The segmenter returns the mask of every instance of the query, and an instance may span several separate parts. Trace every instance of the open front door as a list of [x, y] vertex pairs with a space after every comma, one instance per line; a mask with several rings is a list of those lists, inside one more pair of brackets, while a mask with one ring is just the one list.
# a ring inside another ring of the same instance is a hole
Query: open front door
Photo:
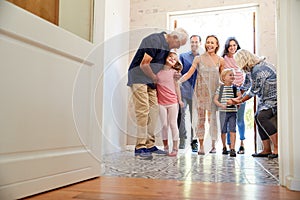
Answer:
[[[101, 162], [90, 152], [93, 146], [100, 146], [100, 133], [96, 133], [91, 126], [92, 106], [92, 98], [91, 79], [93, 66], [97, 64], [92, 60], [85, 59], [93, 47], [91, 43], [81, 39], [58, 27], [50, 24], [41, 19], [36, 17], [6, 1], [0, 1], [0, 53], [1, 57], [0, 78], [1, 101], [0, 108], [0, 132], [1, 136], [0, 145], [0, 199], [16, 199], [46, 191], [84, 180], [99, 176], [101, 172]], [[77, 79], [79, 70], [81, 73], [79, 83], [84, 85], [84, 90], [77, 90], [74, 86], [79, 84]], [[80, 126], [75, 119], [75, 115], [80, 121]], [[90, 139], [97, 134], [98, 138]], [[77, 105], [74, 111], [74, 101]]]

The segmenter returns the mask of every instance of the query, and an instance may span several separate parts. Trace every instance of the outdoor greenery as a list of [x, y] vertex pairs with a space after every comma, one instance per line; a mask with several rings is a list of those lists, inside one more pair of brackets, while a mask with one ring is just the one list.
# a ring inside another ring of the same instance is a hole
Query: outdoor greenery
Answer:
[[253, 99], [251, 99], [247, 101], [246, 106], [244, 119], [245, 121], [246, 130], [251, 129], [253, 129], [254, 121], [254, 104]]

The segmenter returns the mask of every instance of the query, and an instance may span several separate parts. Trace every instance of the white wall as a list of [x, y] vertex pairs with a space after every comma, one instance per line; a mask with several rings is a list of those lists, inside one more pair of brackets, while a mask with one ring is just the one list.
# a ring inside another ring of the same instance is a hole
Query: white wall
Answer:
[[102, 129], [103, 137], [102, 145], [103, 153], [111, 153], [125, 148], [126, 142], [126, 130], [127, 102], [126, 103], [127, 95], [127, 91], [128, 87], [126, 85], [127, 81], [128, 59], [128, 51], [129, 47], [128, 43], [129, 37], [129, 16], [130, 0], [110, 0], [105, 2], [105, 13], [104, 34], [105, 36], [104, 41], [101, 45], [104, 49], [104, 67], [103, 74], [99, 77], [103, 82], [103, 125]]
[[284, 0], [278, 0], [277, 9], [278, 13], [277, 17], [278, 21], [277, 29], [278, 43], [278, 63], [278, 88], [279, 92], [278, 96], [279, 110], [279, 124], [280, 166], [280, 183], [290, 189], [300, 191], [300, 147], [299, 143], [300, 139], [299, 131], [300, 107], [299, 102], [300, 96], [299, 91], [300, 83], [299, 76], [300, 72], [299, 63], [300, 41], [299, 34], [300, 36], [300, 25], [299, 21], [300, 17], [300, 0], [294, 0], [286, 1]]

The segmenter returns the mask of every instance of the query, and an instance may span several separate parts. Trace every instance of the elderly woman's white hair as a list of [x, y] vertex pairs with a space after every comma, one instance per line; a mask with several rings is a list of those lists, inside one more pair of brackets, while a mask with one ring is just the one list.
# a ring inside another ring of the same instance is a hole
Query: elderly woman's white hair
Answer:
[[243, 49], [239, 49], [234, 55], [234, 59], [236, 62], [237, 66], [241, 68], [242, 70], [246, 71], [250, 71], [255, 65], [259, 63], [266, 58], [264, 57], [259, 57], [256, 55], [252, 53], [247, 50]]

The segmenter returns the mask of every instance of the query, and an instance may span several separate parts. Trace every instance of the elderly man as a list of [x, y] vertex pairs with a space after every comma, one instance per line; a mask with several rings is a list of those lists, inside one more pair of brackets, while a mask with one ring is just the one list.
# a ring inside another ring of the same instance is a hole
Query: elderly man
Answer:
[[156, 86], [157, 78], [156, 73], [163, 67], [165, 60], [171, 49], [178, 49], [187, 42], [188, 36], [187, 32], [183, 28], [178, 28], [168, 34], [165, 32], [151, 34], [143, 39], [130, 65], [128, 72], [128, 83], [127, 85], [131, 87], [132, 95], [135, 111], [137, 126], [137, 139], [135, 149], [135, 156], [147, 158], [152, 157], [152, 153], [162, 155], [166, 155], [166, 152], [159, 149], [155, 146], [155, 129], [158, 118], [158, 105], [156, 91]]

